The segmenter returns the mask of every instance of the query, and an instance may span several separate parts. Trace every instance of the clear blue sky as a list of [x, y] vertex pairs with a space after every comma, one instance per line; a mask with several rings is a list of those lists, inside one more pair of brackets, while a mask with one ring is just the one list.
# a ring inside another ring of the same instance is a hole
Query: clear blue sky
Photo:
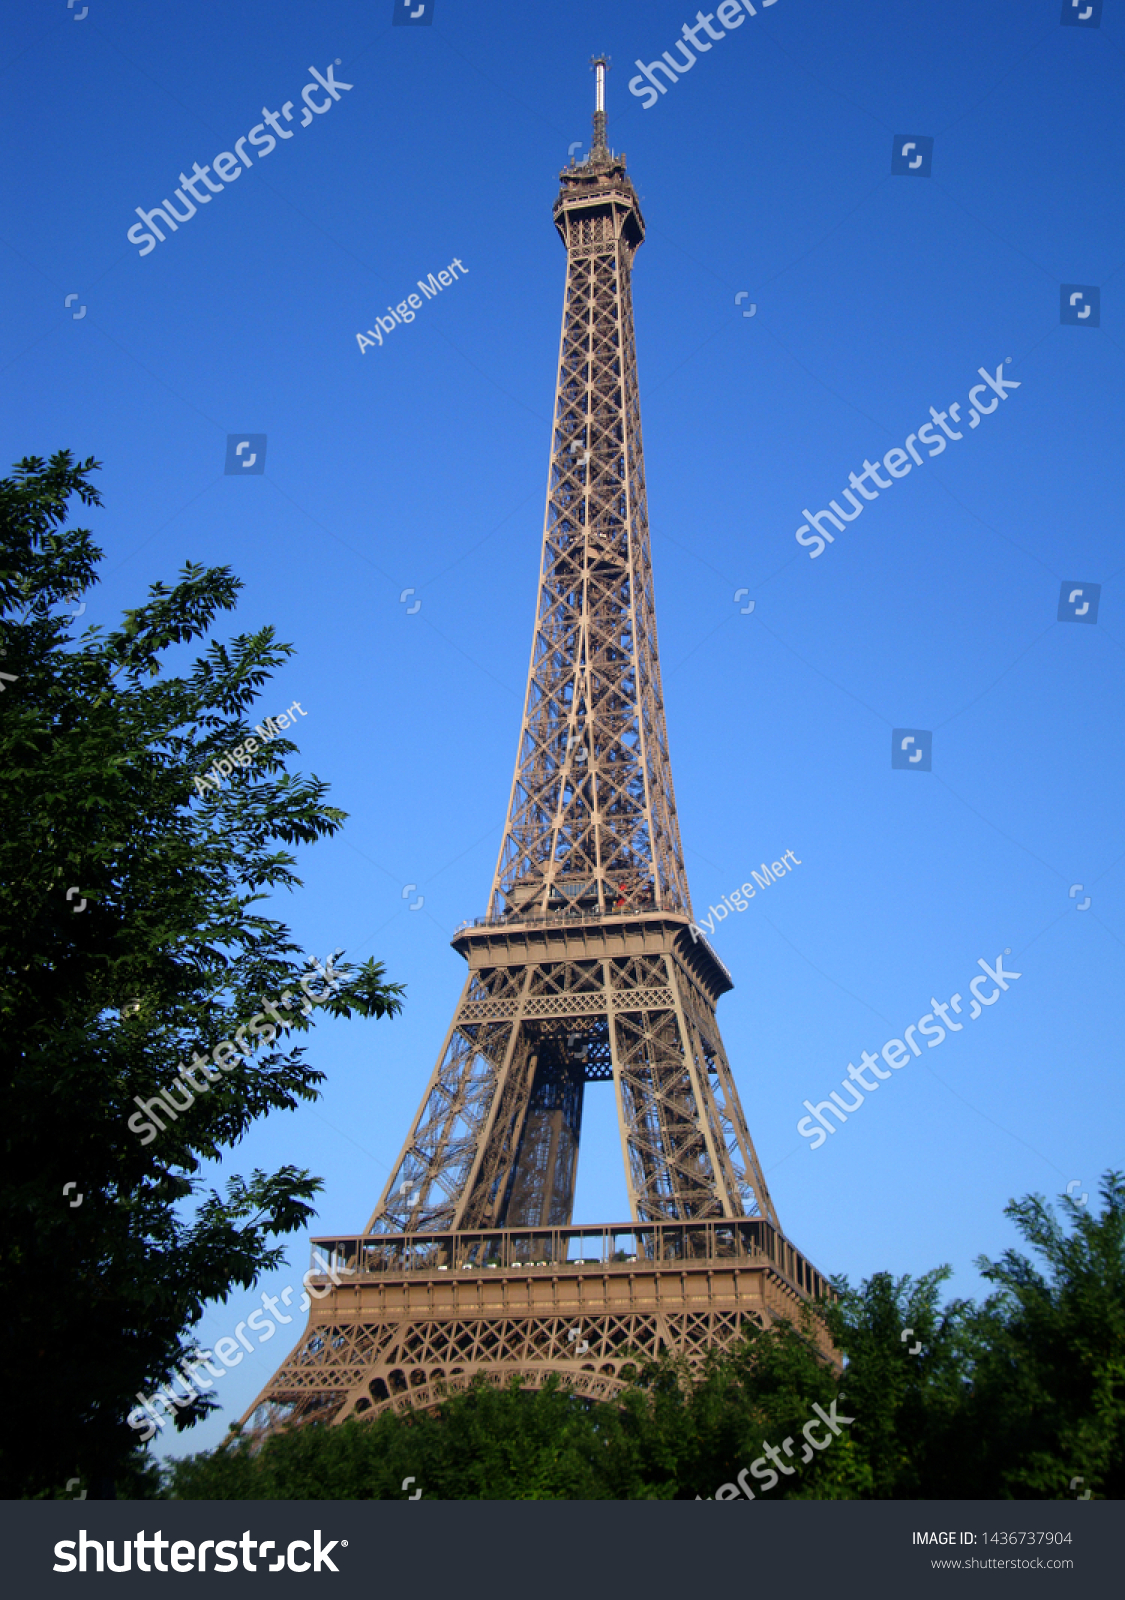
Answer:
[[[105, 508], [90, 519], [107, 558], [84, 620], [108, 624], [187, 560], [231, 564], [247, 585], [228, 633], [271, 622], [299, 651], [260, 703], [263, 715], [301, 701], [301, 767], [326, 779], [350, 819], [342, 837], [304, 853], [305, 889], [277, 906], [310, 952], [380, 957], [409, 993], [400, 1021], [320, 1025], [310, 1058], [329, 1075], [323, 1102], [255, 1128], [227, 1169], [296, 1162], [326, 1177], [315, 1232], [358, 1231], [365, 1224], [427, 1081], [464, 976], [448, 940], [460, 919], [483, 912], [507, 801], [533, 615], [565, 258], [549, 215], [570, 144], [588, 139], [594, 51], [610, 53], [610, 141], [627, 155], [649, 228], [635, 273], [635, 304], [662, 665], [681, 825], [697, 912], [790, 848], [802, 864], [717, 928], [713, 943], [737, 982], [718, 1012], [752, 1133], [788, 1235], [825, 1272], [919, 1271], [948, 1260], [959, 1293], [980, 1291], [972, 1258], [1014, 1242], [1001, 1208], [1011, 1196], [1094, 1184], [1122, 1154], [1121, 971], [1125, 925], [1120, 711], [1125, 651], [1121, 386], [1125, 247], [1119, 121], [1125, 2], [1107, 0], [1100, 28], [1061, 27], [1057, 0], [780, 0], [726, 35], [649, 110], [626, 85], [694, 20], [687, 0], [437, 3], [433, 27], [390, 27], [393, 0], [171, 5], [12, 1], [3, 51], [10, 185], [1, 231], [4, 461], [65, 446], [102, 459]], [[976, 1021], [894, 1074], [819, 1150], [796, 1133], [803, 1099], [824, 1099], [865, 1049], [879, 1050], [1008, 947], [1019, 981]], [[815, 560], [793, 538], [805, 518], [926, 421], [1008, 360], [1016, 389], [973, 431], [893, 484]], [[125, 235], [136, 218], [289, 100], [286, 139], [143, 258]], [[576, 1221], [619, 1220], [627, 1213], [610, 1087], [589, 1090]], [[173, 1448], [213, 1444], [285, 1354], [280, 1335], [222, 1382], [223, 1413]], [[355, 334], [455, 257], [468, 273], [363, 356]], [[933, 772], [891, 770], [892, 728], [933, 730]], [[1101, 327], [1059, 325], [1061, 284], [1100, 286]], [[1102, 585], [1096, 626], [1055, 621], [1063, 581]], [[265, 474], [224, 474], [228, 432], [267, 435]], [[890, 175], [896, 134], [933, 137], [932, 177]], [[330, 66], [352, 88], [301, 128], [301, 89]], [[204, 1340], [230, 1333], [257, 1293], [209, 1313]], [[270, 1289], [298, 1280], [308, 1256], [297, 1239]]]

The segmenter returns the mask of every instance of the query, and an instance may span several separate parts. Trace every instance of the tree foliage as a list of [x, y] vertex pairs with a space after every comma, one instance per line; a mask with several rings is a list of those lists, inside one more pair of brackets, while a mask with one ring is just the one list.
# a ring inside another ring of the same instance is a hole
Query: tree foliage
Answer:
[[[283, 1258], [276, 1238], [305, 1226], [320, 1181], [293, 1166], [230, 1179], [224, 1195], [202, 1189], [204, 1165], [230, 1151], [259, 1117], [315, 1099], [323, 1077], [283, 1035], [239, 1061], [147, 1146], [126, 1124], [137, 1103], [166, 1086], [197, 1049], [205, 1054], [300, 979], [309, 966], [284, 924], [262, 912], [264, 898], [299, 885], [292, 848], [336, 833], [345, 814], [327, 803], [325, 783], [285, 769], [295, 744], [278, 735], [224, 786], [201, 797], [194, 782], [216, 758], [253, 734], [251, 706], [273, 671], [293, 653], [268, 627], [209, 645], [180, 675], [168, 671], [168, 655], [208, 635], [220, 612], [233, 611], [241, 584], [229, 569], [186, 565], [175, 585], [152, 584], [147, 599], [110, 631], [89, 627], [76, 639], [70, 599], [96, 585], [100, 552], [87, 529], [65, 527], [69, 504], [101, 505], [90, 478], [98, 463], [25, 458], [0, 485], [0, 936], [4, 1177], [0, 1198], [0, 1272], [4, 1311], [5, 1444], [0, 1451], [0, 1494], [60, 1494], [75, 1472], [97, 1493], [137, 1469], [126, 1416], [137, 1395], [167, 1381], [207, 1303], [251, 1284]], [[369, 960], [320, 1009], [337, 1016], [385, 1017], [398, 1010], [400, 990]], [[207, 1408], [202, 1399], [176, 1417], [185, 1426]], [[291, 1027], [303, 1035], [317, 1019], [296, 1013]]]
[[[553, 1379], [538, 1393], [481, 1384], [446, 1398], [437, 1414], [381, 1414], [372, 1420], [300, 1429], [273, 1437], [258, 1451], [237, 1435], [219, 1450], [171, 1464], [164, 1492], [185, 1499], [403, 1498], [420, 1490], [428, 1498], [729, 1499], [748, 1487], [756, 1498], [859, 1499], [1071, 1498], [1076, 1477], [1097, 1497], [1120, 1498], [1125, 1490], [1125, 1248], [1125, 1175], [1110, 1172], [1104, 1180], [1100, 1216], [1064, 1197], [1064, 1222], [1037, 1196], [1013, 1203], [1006, 1210], [1044, 1265], [1042, 1271], [1016, 1249], [980, 1267], [1000, 1289], [979, 1306], [962, 1298], [939, 1304], [946, 1267], [914, 1279], [878, 1273], [855, 1289], [839, 1279], [837, 1300], [808, 1314], [803, 1325], [752, 1330], [740, 1350], [711, 1357], [695, 1377], [670, 1357], [639, 1369], [617, 1404], [598, 1404], [568, 1393]], [[838, 1429], [825, 1448], [805, 1452], [806, 1424], [814, 1416], [835, 1416]], [[814, 1341], [813, 1315], [822, 1315], [844, 1360], [843, 1370], [823, 1360]], [[790, 1469], [770, 1484], [771, 1445]]]
[[976, 1481], [999, 1483], [1005, 1496], [1054, 1498], [1061, 1484], [1076, 1475], [1100, 1497], [1125, 1499], [1125, 1173], [1109, 1172], [1101, 1183], [1102, 1214], [1096, 1216], [1068, 1193], [1060, 1197], [1064, 1221], [1037, 1195], [1010, 1204], [1006, 1210], [1041, 1264], [1009, 1248], [996, 1263], [983, 1257], [977, 1263], [985, 1278], [998, 1287], [978, 1319], [980, 1354], [975, 1370], [974, 1401], [980, 1443]]

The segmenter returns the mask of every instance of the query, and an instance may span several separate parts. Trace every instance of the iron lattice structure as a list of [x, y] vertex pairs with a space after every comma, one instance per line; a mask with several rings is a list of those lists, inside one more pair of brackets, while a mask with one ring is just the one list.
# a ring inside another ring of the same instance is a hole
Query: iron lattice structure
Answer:
[[[624, 161], [605, 146], [604, 63], [599, 68], [594, 137], [588, 159], [564, 169], [553, 216], [568, 256], [536, 618], [522, 725], [505, 829], [485, 917], [460, 929], [452, 942], [470, 969], [436, 1067], [365, 1235], [359, 1241], [325, 1241], [355, 1277], [313, 1309], [312, 1331], [251, 1409], [260, 1427], [314, 1414], [340, 1417], [380, 1405], [433, 1403], [433, 1384], [515, 1371], [533, 1387], [552, 1369], [601, 1374], [591, 1393], [615, 1388], [624, 1353], [670, 1345], [692, 1356], [736, 1336], [743, 1315], [769, 1317], [810, 1294], [813, 1272], [784, 1240], [751, 1140], [716, 1021], [715, 1004], [733, 980], [693, 924], [672, 780], [659, 667], [631, 295], [632, 260], [644, 238], [644, 219]], [[569, 1265], [571, 1223], [585, 1084], [613, 1081], [631, 1212], [640, 1243], [626, 1253], [655, 1273], [652, 1305], [623, 1304], [608, 1257], [595, 1320], [601, 1359], [577, 1360], [576, 1341], [561, 1350], [557, 1327], [577, 1309], [558, 1288], [543, 1290], [542, 1269]], [[703, 1307], [686, 1305], [688, 1267], [667, 1265], [662, 1226], [677, 1243], [671, 1259], [711, 1274], [722, 1257], [728, 1293]], [[490, 1303], [437, 1277], [477, 1269], [498, 1271], [509, 1301]], [[493, 1259], [459, 1258], [465, 1240], [499, 1240]], [[510, 1247], [530, 1230], [548, 1230], [537, 1247]], [[721, 1222], [738, 1244], [726, 1249], [713, 1231]]]

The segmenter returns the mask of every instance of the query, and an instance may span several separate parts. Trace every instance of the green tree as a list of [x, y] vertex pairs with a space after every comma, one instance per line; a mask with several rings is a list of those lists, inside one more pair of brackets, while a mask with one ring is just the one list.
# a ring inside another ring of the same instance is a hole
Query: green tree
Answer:
[[615, 1408], [595, 1405], [566, 1391], [553, 1376], [539, 1392], [521, 1392], [514, 1384], [497, 1389], [479, 1379], [464, 1392], [447, 1396], [438, 1412], [398, 1414], [388, 1411], [369, 1421], [350, 1419], [338, 1427], [314, 1425], [274, 1436], [258, 1451], [237, 1436], [216, 1450], [172, 1463], [165, 1474], [172, 1497], [189, 1499], [402, 1499], [418, 1495], [439, 1499], [592, 1499], [609, 1497], [604, 1472], [605, 1439], [621, 1430]]
[[[66, 597], [95, 585], [100, 552], [87, 529], [65, 528], [69, 502], [101, 504], [89, 477], [98, 463], [61, 454], [22, 460], [0, 486], [0, 970], [4, 1174], [0, 1200], [0, 1280], [4, 1309], [5, 1444], [0, 1448], [0, 1495], [59, 1495], [76, 1472], [95, 1495], [139, 1469], [128, 1414], [137, 1394], [167, 1383], [177, 1363], [196, 1349], [190, 1333], [206, 1306], [279, 1264], [283, 1247], [271, 1241], [306, 1224], [319, 1180], [292, 1166], [229, 1180], [225, 1195], [203, 1191], [202, 1167], [233, 1148], [257, 1118], [316, 1098], [322, 1077], [284, 1034], [229, 1062], [184, 1114], [142, 1143], [135, 1101], [153, 1097], [198, 1048], [204, 1054], [297, 984], [309, 968], [285, 925], [263, 914], [258, 903], [276, 890], [300, 886], [290, 848], [337, 832], [346, 814], [326, 804], [324, 783], [285, 770], [293, 743], [276, 736], [224, 785], [201, 795], [194, 781], [214, 760], [252, 735], [249, 708], [273, 670], [293, 652], [267, 628], [210, 645], [182, 677], [166, 672], [167, 653], [207, 635], [219, 612], [233, 610], [240, 584], [229, 569], [187, 565], [172, 588], [158, 582], [113, 632], [90, 628], [76, 641]], [[402, 991], [370, 960], [325, 997], [321, 1010], [342, 1017], [392, 1015]], [[200, 1417], [209, 1401], [197, 1399], [176, 1414], [179, 1427]], [[290, 1025], [299, 1036], [317, 1019], [294, 1009]]]
[[[554, 1376], [539, 1391], [521, 1392], [514, 1382], [499, 1390], [479, 1379], [465, 1392], [448, 1395], [434, 1413], [381, 1414], [371, 1421], [349, 1420], [337, 1428], [315, 1425], [275, 1435], [258, 1450], [237, 1436], [215, 1451], [172, 1464], [166, 1477], [170, 1494], [183, 1499], [400, 1499], [421, 1490], [425, 1497], [451, 1499], [640, 1499], [711, 1498], [742, 1473], [752, 1493], [772, 1498], [855, 1498], [868, 1489], [871, 1478], [842, 1421], [834, 1436], [814, 1410], [843, 1419], [835, 1370], [816, 1352], [806, 1332], [781, 1325], [752, 1332], [741, 1350], [713, 1357], [694, 1379], [682, 1363], [669, 1357], [642, 1367], [632, 1385], [613, 1403], [597, 1403], [568, 1391]], [[768, 1471], [770, 1444], [793, 1466], [774, 1483], [750, 1472], [756, 1460]], [[803, 1429], [809, 1421], [826, 1448], [805, 1452]]]
[[995, 1262], [981, 1256], [977, 1265], [988, 1281], [999, 1286], [977, 1316], [980, 1353], [974, 1371], [972, 1487], [965, 1491], [1005, 1498], [1072, 1498], [1087, 1491], [1112, 1500], [1125, 1497], [1125, 1172], [1108, 1171], [1101, 1183], [1102, 1211], [1096, 1215], [1069, 1194], [1060, 1195], [1062, 1218], [1040, 1195], [1013, 1202], [1005, 1209], [1041, 1264], [1010, 1248]]
[[[751, 1329], [740, 1349], [711, 1356], [697, 1375], [671, 1356], [639, 1367], [629, 1388], [613, 1404], [595, 1404], [549, 1383], [540, 1393], [496, 1392], [481, 1384], [444, 1402], [438, 1414], [382, 1414], [373, 1421], [304, 1429], [272, 1438], [257, 1454], [242, 1440], [175, 1466], [167, 1483], [181, 1498], [399, 1498], [416, 1488], [441, 1498], [730, 1498], [741, 1476], [757, 1498], [1003, 1499], [1069, 1497], [1072, 1477], [1100, 1496], [1119, 1499], [1125, 1492], [1125, 1175], [1109, 1172], [1103, 1182], [1100, 1216], [1064, 1196], [1064, 1226], [1037, 1196], [1012, 1203], [1006, 1211], [1046, 1265], [1043, 1272], [1015, 1249], [980, 1268], [1000, 1289], [982, 1306], [960, 1299], [939, 1303], [948, 1267], [913, 1278], [877, 1273], [856, 1288], [839, 1279], [836, 1303], [807, 1309], [800, 1325]], [[819, 1408], [839, 1423], [831, 1442], [804, 1461], [804, 1428]], [[842, 1372], [819, 1353], [818, 1318], [831, 1333], [846, 1363]], [[771, 1444], [793, 1470], [769, 1484]]]
[[877, 1498], [1073, 1498], [1072, 1478], [1082, 1478], [1084, 1490], [1115, 1499], [1125, 1494], [1125, 1175], [1109, 1171], [1102, 1182], [1102, 1211], [1095, 1215], [1068, 1195], [1061, 1196], [1062, 1218], [1038, 1195], [1014, 1201], [1005, 1209], [1041, 1263], [1012, 1248], [997, 1263], [980, 1257], [977, 1267], [999, 1289], [981, 1305], [959, 1299], [939, 1307], [938, 1290], [950, 1271], [944, 1267], [915, 1280], [879, 1273], [855, 1290], [839, 1280], [840, 1300], [825, 1315], [847, 1365], [842, 1383], [857, 1413], [853, 1436], [874, 1474], [872, 1493]]
[[940, 1288], [952, 1272], [946, 1265], [916, 1279], [879, 1272], [854, 1289], [843, 1276], [833, 1281], [839, 1297], [825, 1309], [826, 1324], [847, 1365], [841, 1384], [856, 1418], [851, 1438], [870, 1469], [871, 1483], [865, 1497], [887, 1499], [964, 1495], [958, 1483], [960, 1429], [971, 1391], [971, 1377], [977, 1344], [971, 1302], [957, 1299], [943, 1307], [939, 1304]]
[[[851, 1438], [852, 1423], [838, 1422], [834, 1432], [820, 1416], [850, 1417], [854, 1409], [836, 1368], [825, 1359], [817, 1340], [822, 1309], [805, 1308], [799, 1328], [781, 1320], [766, 1328], [749, 1327], [740, 1346], [729, 1352], [710, 1352], [701, 1372], [693, 1376], [684, 1362], [668, 1357], [643, 1369], [626, 1400], [621, 1441], [613, 1440], [607, 1450], [607, 1467], [615, 1497], [710, 1498], [731, 1498], [730, 1485], [757, 1498], [854, 1498], [868, 1487], [869, 1473]], [[815, 1450], [803, 1429], [810, 1424]]]

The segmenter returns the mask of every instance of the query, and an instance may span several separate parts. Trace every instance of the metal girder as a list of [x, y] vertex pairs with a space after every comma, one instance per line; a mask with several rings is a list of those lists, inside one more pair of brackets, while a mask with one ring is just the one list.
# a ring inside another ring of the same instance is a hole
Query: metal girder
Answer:
[[[519, 746], [506, 823], [485, 922], [509, 934], [503, 960], [474, 966], [422, 1105], [370, 1225], [374, 1231], [515, 1225], [531, 1219], [570, 1221], [585, 1080], [613, 1076], [632, 1211], [638, 1220], [747, 1216], [776, 1218], [744, 1120], [714, 1017], [714, 1003], [676, 951], [691, 908], [676, 811], [660, 682], [630, 285], [633, 258], [645, 232], [638, 202], [622, 162], [596, 143], [588, 163], [565, 170], [555, 216], [568, 258], [536, 620]], [[562, 920], [582, 956], [546, 959], [528, 925]], [[655, 915], [645, 953], [619, 955], [621, 920]]]
[[[471, 969], [417, 1115], [353, 1259], [365, 1262], [365, 1287], [340, 1285], [314, 1310], [309, 1333], [256, 1403], [256, 1429], [435, 1402], [442, 1385], [457, 1387], [474, 1373], [517, 1374], [532, 1388], [560, 1369], [593, 1397], [612, 1397], [633, 1354], [677, 1347], [697, 1364], [709, 1348], [736, 1340], [746, 1317], [769, 1321], [825, 1288], [784, 1238], [750, 1137], [714, 1013], [732, 979], [693, 923], [673, 788], [659, 666], [630, 280], [645, 224], [623, 160], [606, 149], [601, 100], [589, 159], [564, 169], [553, 216], [568, 256], [538, 593], [527, 687], [507, 818], [485, 917], [464, 925], [452, 941]], [[653, 1265], [642, 1292], [636, 1270], [576, 1304], [557, 1276], [573, 1203], [585, 1083], [613, 1080], [631, 1216]], [[577, 1369], [559, 1339], [577, 1309], [588, 1321], [597, 1356]], [[720, 1264], [747, 1239], [770, 1263], [738, 1267], [719, 1293]], [[526, 1282], [514, 1249], [545, 1248], [549, 1258], [522, 1264], [557, 1274]], [[531, 1230], [549, 1230], [550, 1245], [520, 1246]], [[661, 1258], [664, 1240], [691, 1272]], [[460, 1275], [481, 1280], [475, 1300]]]
[[[604, 1048], [588, 1063], [592, 1042], [605, 1041], [615, 1087], [632, 1215], [641, 1221], [760, 1215], [778, 1223], [749, 1135], [710, 1000], [682, 962], [671, 930], [662, 952], [545, 963], [529, 954], [527, 964], [477, 969], [464, 990], [445, 1049], [369, 1228], [376, 1232], [521, 1225], [547, 1206], [552, 1220], [570, 1222], [581, 1115], [581, 1094], [570, 1094], [566, 1138], [545, 1110], [563, 1111], [562, 1084], [607, 1076]], [[597, 946], [601, 926], [596, 920], [583, 929], [585, 947]]]
[[[699, 1374], [713, 1350], [735, 1348], [748, 1328], [782, 1318], [798, 1322], [802, 1300], [831, 1297], [830, 1285], [767, 1221], [748, 1221], [533, 1229], [316, 1240], [324, 1259], [334, 1264], [335, 1288], [321, 1275], [309, 1328], [242, 1420], [250, 1439], [307, 1422], [337, 1424], [353, 1417], [430, 1407], [482, 1377], [501, 1385], [513, 1378], [533, 1390], [555, 1375], [576, 1393], [603, 1401], [617, 1398], [639, 1363], [672, 1351]], [[809, 1330], [824, 1360], [835, 1358], [822, 1323], [814, 1321]]]
[[550, 913], [574, 905], [599, 914], [642, 907], [691, 912], [671, 776], [659, 670], [630, 285], [633, 256], [644, 234], [638, 202], [622, 162], [596, 150], [586, 166], [565, 171], [555, 219], [569, 251], [536, 619], [521, 732], [507, 821], [489, 903], [489, 915]]

